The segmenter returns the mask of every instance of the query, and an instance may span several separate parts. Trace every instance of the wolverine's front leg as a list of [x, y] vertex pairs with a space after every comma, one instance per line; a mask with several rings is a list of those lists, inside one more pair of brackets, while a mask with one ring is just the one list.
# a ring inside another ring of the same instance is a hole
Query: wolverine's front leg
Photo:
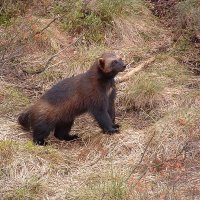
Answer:
[[114, 88], [112, 91], [112, 92], [109, 97], [109, 101], [108, 112], [112, 121], [113, 125], [113, 128], [119, 128], [119, 125], [115, 123], [115, 100], [116, 92]]
[[113, 128], [113, 123], [111, 119], [109, 113], [108, 115], [107, 109], [95, 108], [97, 109], [93, 109], [91, 112], [94, 117], [104, 132], [105, 133], [112, 134], [118, 132], [118, 129], [114, 127]]
[[119, 125], [115, 123], [115, 111], [114, 102], [113, 102], [111, 103], [110, 104], [108, 110], [108, 112], [112, 121], [113, 125], [111, 126], [114, 128], [119, 128]]

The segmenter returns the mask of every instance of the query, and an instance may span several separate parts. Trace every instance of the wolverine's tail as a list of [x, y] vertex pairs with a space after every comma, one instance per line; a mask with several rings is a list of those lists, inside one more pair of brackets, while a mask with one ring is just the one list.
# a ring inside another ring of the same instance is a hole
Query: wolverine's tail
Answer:
[[28, 111], [30, 110], [26, 111], [20, 114], [18, 118], [18, 123], [22, 126], [27, 130], [31, 129], [30, 128], [30, 111]]

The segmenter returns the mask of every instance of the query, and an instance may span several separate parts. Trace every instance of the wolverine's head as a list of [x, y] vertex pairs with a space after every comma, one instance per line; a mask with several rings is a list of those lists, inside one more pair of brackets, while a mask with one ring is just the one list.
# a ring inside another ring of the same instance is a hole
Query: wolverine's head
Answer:
[[115, 77], [118, 73], [124, 71], [126, 67], [126, 66], [122, 60], [121, 57], [117, 56], [115, 53], [107, 52], [105, 53], [103, 53], [98, 60], [98, 66], [101, 73], [102, 71], [102, 74], [109, 78], [109, 77], [111, 78]]

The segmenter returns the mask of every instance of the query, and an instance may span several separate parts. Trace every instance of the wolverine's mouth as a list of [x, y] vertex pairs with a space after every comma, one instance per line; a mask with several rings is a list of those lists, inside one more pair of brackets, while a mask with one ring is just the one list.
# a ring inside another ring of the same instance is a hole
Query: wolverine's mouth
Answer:
[[122, 66], [122, 71], [121, 69], [122, 73], [126, 68], [127, 64], [126, 64]]

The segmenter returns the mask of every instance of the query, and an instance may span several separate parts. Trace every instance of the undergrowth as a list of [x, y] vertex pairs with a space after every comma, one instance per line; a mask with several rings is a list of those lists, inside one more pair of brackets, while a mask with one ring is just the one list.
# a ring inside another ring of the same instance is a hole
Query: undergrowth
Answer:
[[[199, 197], [199, 132], [200, 117], [198, 108], [200, 104], [199, 92], [200, 84], [199, 77], [188, 69], [188, 64], [196, 58], [195, 65], [199, 63], [198, 44], [191, 41], [191, 35], [198, 35], [199, 27], [199, 2], [195, 0], [186, 0], [177, 2], [175, 8], [174, 22], [176, 26], [165, 28], [146, 6], [143, 0], [112, 1], [108, 0], [76, 1], [69, 0], [65, 1], [17, 1], [4, 1], [0, 19], [5, 38], [1, 37], [1, 42], [5, 45], [4, 58], [8, 63], [3, 65], [1, 78], [0, 105], [1, 112], [0, 141], [0, 191], [1, 199], [67, 199], [71, 200], [102, 199], [108, 200], [143, 199], [190, 199]], [[114, 51], [122, 56], [127, 63], [134, 61], [129, 69], [156, 53], [156, 59], [145, 70], [134, 75], [129, 81], [117, 84], [116, 121], [120, 123], [120, 134], [111, 135], [101, 134], [95, 123], [87, 116], [81, 116], [74, 124], [72, 131], [79, 134], [83, 140], [71, 142], [59, 141], [50, 136], [48, 145], [44, 147], [35, 146], [31, 141], [32, 136], [24, 132], [16, 124], [15, 113], [23, 110], [26, 105], [30, 103], [26, 95], [31, 93], [31, 101], [56, 82], [65, 76], [69, 77], [86, 71], [94, 61], [103, 51]], [[9, 57], [14, 52], [18, 52], [14, 45], [10, 47], [6, 41], [12, 42], [12, 33], [22, 36], [26, 34], [22, 39], [40, 30], [52, 20], [52, 13], [61, 17], [43, 31], [43, 35], [37, 35], [37, 46], [32, 39], [22, 53]], [[5, 25], [20, 15], [24, 19], [23, 23], [11, 28], [10, 33], [6, 35]], [[43, 66], [49, 58], [61, 50], [61, 52], [44, 71], [38, 74], [38, 69]], [[77, 43], [62, 51], [67, 46], [83, 33], [84, 35]], [[45, 19], [37, 13], [37, 9], [44, 10]], [[171, 42], [173, 34], [177, 37], [173, 44]], [[53, 42], [57, 48], [51, 48]], [[24, 17], [28, 14], [34, 17]], [[60, 26], [64, 31], [60, 32]], [[49, 45], [41, 45], [45, 42]], [[164, 1], [153, 1], [159, 3]], [[109, 169], [112, 163], [113, 168]], [[42, 2], [45, 6], [40, 6]]]
[[48, 15], [50, 10], [51, 10], [52, 5], [56, 2], [49, 0], [41, 0], [43, 1], [37, 0], [32, 0], [34, 1], [28, 0], [4, 0], [0, 1], [0, 25], [8, 26], [12, 24], [11, 22], [15, 21], [19, 16], [24, 16], [26, 15], [28, 11], [33, 11], [35, 15], [41, 16]]
[[118, 173], [112, 171], [114, 170], [112, 168], [111, 170], [103, 174], [91, 174], [91, 176], [87, 177], [86, 181], [86, 185], [80, 188], [78, 193], [75, 191], [69, 190], [66, 195], [66, 199], [71, 200], [75, 199], [80, 200], [88, 200], [86, 199], [97, 200], [103, 199], [107, 200], [111, 199], [116, 200], [121, 200], [126, 199], [127, 192], [127, 187], [124, 180], [124, 177]]
[[29, 103], [30, 102], [28, 97], [22, 92], [17, 88], [12, 86], [7, 86], [3, 88], [3, 102], [4, 103], [0, 104], [1, 112], [2, 114], [6, 114], [7, 113], [12, 112], [12, 113], [18, 110], [19, 108], [27, 106]]
[[63, 29], [73, 34], [84, 32], [85, 34], [84, 36], [86, 43], [97, 42], [103, 42], [105, 38], [106, 31], [112, 31], [114, 27], [115, 23], [114, 22], [114, 18], [122, 16], [128, 16], [132, 13], [136, 11], [138, 7], [141, 3], [141, 1], [130, 0], [126, 1], [121, 0], [111, 1], [107, 0], [91, 2], [85, 2], [80, 0], [78, 1], [74, 1], [70, 0], [70, 1], [58, 3], [55, 7], [55, 13], [64, 14], [61, 22]]
[[150, 76], [145, 73], [141, 73], [138, 75], [133, 77], [128, 84], [124, 91], [124, 94], [120, 96], [120, 102], [122, 102], [125, 106], [127, 110], [135, 109], [138, 110], [142, 109], [146, 110], [155, 108], [160, 102], [161, 101], [162, 103], [162, 96], [161, 92], [162, 92], [164, 88], [163, 84], [160, 80], [153, 76]]
[[178, 13], [177, 22], [177, 30], [178, 30], [182, 29], [184, 33], [184, 31], [191, 37], [199, 33], [200, 29], [200, 2], [197, 0], [185, 0], [177, 3], [176, 7], [177, 15]]

